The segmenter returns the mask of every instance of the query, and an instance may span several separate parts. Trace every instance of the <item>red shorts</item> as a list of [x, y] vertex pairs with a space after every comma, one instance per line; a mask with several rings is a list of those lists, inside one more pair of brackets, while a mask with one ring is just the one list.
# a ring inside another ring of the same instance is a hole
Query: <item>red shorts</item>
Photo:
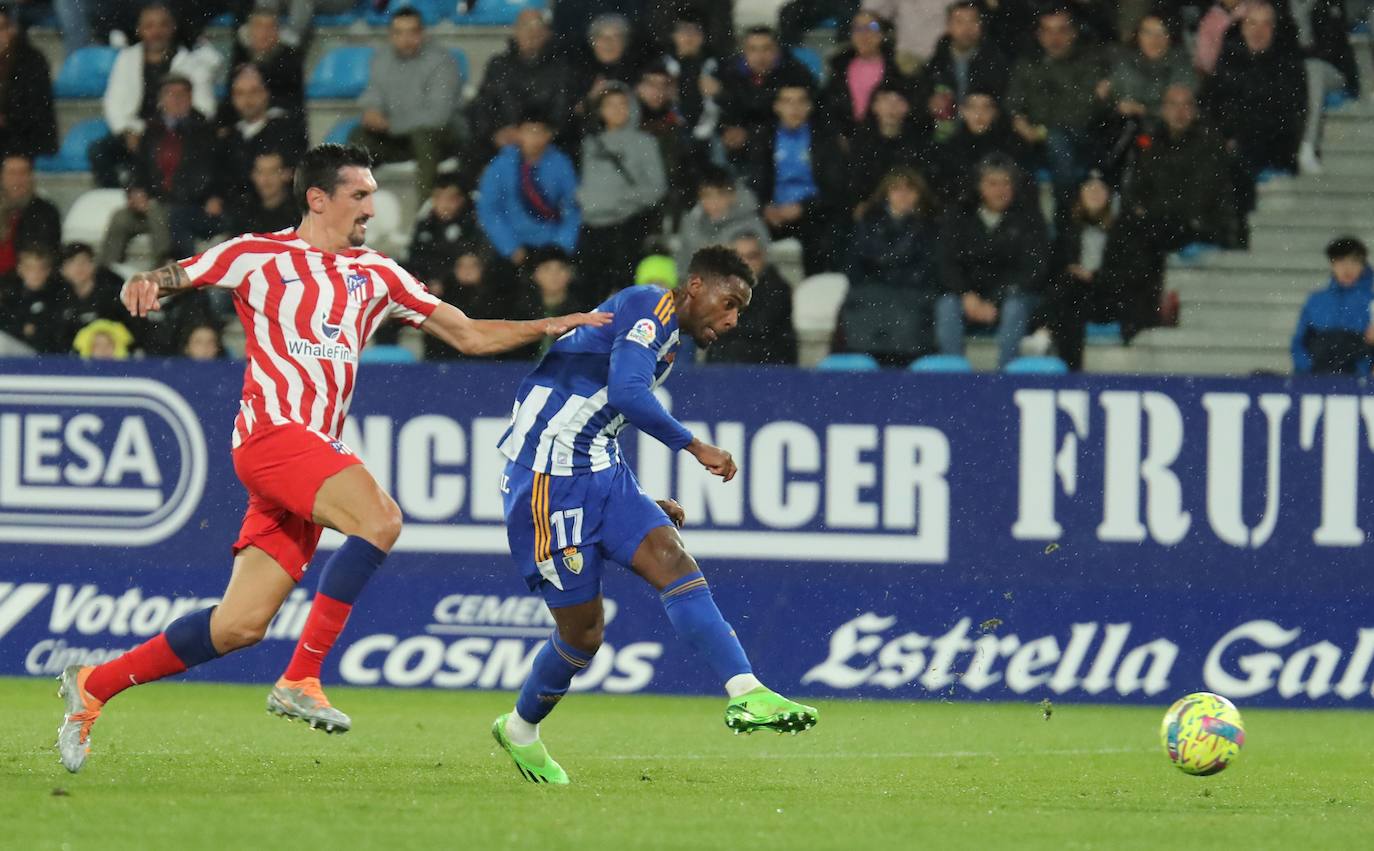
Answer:
[[239, 536], [233, 548], [235, 554], [250, 545], [267, 552], [296, 582], [301, 579], [316, 549], [323, 528], [312, 521], [316, 493], [326, 480], [337, 473], [362, 462], [345, 444], [299, 424], [289, 423], [277, 426], [261, 425], [232, 453], [236, 473], [249, 492], [249, 501]]

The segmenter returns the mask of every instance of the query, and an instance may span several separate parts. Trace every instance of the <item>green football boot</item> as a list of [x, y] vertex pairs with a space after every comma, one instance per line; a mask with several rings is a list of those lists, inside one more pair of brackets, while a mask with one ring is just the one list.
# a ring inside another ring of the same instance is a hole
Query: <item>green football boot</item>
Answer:
[[528, 745], [516, 745], [509, 740], [504, 729], [509, 712], [497, 718], [493, 723], [491, 730], [494, 739], [510, 756], [522, 777], [530, 782], [557, 785], [566, 785], [570, 783], [569, 777], [562, 767], [550, 757], [544, 744], [538, 740]]
[[761, 686], [729, 701], [725, 713], [725, 725], [737, 733], [751, 733], [756, 730], [765, 729], [795, 734], [815, 726], [818, 722], [818, 712], [816, 708], [792, 701], [765, 687]]

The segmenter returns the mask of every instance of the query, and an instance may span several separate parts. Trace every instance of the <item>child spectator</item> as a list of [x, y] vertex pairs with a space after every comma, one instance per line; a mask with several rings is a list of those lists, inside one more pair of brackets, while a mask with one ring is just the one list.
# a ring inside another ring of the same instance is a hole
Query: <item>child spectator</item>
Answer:
[[184, 330], [181, 351], [182, 355], [192, 360], [205, 361], [217, 360], [223, 356], [223, 348], [220, 330], [217, 326], [207, 323], [197, 323]]
[[[431, 288], [432, 293], [444, 301], [455, 306], [474, 319], [497, 319], [505, 316], [512, 300], [512, 287], [501, 271], [494, 269], [486, 249], [479, 242], [472, 240], [462, 246], [448, 273]], [[458, 351], [430, 335], [426, 335], [424, 349], [425, 360], [459, 359], [463, 357]], [[500, 359], [513, 359], [521, 357], [521, 353], [504, 354]]]
[[[524, 268], [528, 271], [528, 279], [522, 288], [513, 315], [529, 319], [546, 318], [591, 310], [595, 304], [580, 300], [576, 294], [575, 270], [568, 254], [556, 246], [546, 246], [532, 250]], [[530, 358], [542, 357], [554, 340], [547, 337], [523, 353]]]
[[53, 255], [44, 246], [25, 246], [19, 250], [17, 266], [13, 272], [0, 278], [0, 330], [29, 346], [38, 353], [55, 353], [64, 351], [62, 329], [62, 309], [66, 296], [65, 287], [55, 273]]
[[410, 245], [410, 252], [407, 267], [411, 273], [424, 282], [436, 281], [451, 270], [460, 250], [478, 236], [476, 221], [467, 195], [457, 173], [441, 173], [436, 178], [431, 192], [429, 213], [416, 221]]
[[63, 247], [60, 257], [60, 273], [68, 291], [60, 309], [60, 328], [54, 349], [60, 351], [70, 351], [76, 334], [79, 330], [97, 319], [128, 320], [135, 321], [119, 300], [122, 280], [108, 268], [96, 266], [92, 247], [83, 243], [73, 243]]
[[581, 217], [577, 202], [577, 176], [571, 161], [563, 152], [552, 146], [553, 132], [549, 120], [536, 110], [526, 110], [520, 120], [517, 142], [505, 146], [486, 168], [480, 179], [477, 217], [482, 229], [497, 252], [515, 266], [520, 266], [531, 248], [555, 243], [571, 254], [575, 250]]
[[757, 200], [752, 191], [744, 187], [737, 187], [734, 177], [725, 169], [718, 166], [707, 166], [702, 169], [697, 191], [698, 202], [684, 217], [678, 236], [679, 245], [676, 257], [679, 277], [684, 276], [691, 258], [699, 249], [708, 245], [729, 243], [737, 236], [743, 233], [759, 234], [766, 244], [767, 229], [759, 215]]
[[73, 349], [83, 360], [126, 360], [130, 355], [130, 350], [134, 341], [132, 333], [121, 323], [107, 319], [98, 319], [81, 329], [74, 338]]
[[906, 88], [884, 82], [873, 92], [866, 121], [857, 128], [851, 140], [848, 163], [849, 179], [849, 204], [854, 219], [862, 219], [868, 209], [869, 203], [883, 178], [896, 167], [915, 167], [924, 163], [927, 157], [930, 138], [930, 123], [923, 114], [913, 111]]
[[1332, 273], [1327, 287], [1312, 293], [1304, 304], [1291, 343], [1294, 373], [1301, 374], [1370, 376], [1372, 363], [1371, 348], [1374, 344], [1374, 276], [1368, 264], [1368, 251], [1364, 243], [1354, 237], [1342, 237], [1329, 242], [1326, 251]]

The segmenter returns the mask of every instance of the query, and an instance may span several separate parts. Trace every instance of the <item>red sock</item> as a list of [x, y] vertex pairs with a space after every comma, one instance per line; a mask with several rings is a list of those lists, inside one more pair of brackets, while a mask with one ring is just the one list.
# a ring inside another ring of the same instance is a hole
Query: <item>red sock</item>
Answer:
[[86, 680], [85, 689], [93, 697], [103, 702], [131, 686], [149, 683], [185, 671], [187, 667], [173, 651], [164, 633], [159, 634], [141, 645], [114, 659], [96, 667]]
[[282, 678], [295, 681], [307, 678], [319, 678], [323, 662], [345, 625], [352, 606], [317, 592], [307, 620], [291, 660]]

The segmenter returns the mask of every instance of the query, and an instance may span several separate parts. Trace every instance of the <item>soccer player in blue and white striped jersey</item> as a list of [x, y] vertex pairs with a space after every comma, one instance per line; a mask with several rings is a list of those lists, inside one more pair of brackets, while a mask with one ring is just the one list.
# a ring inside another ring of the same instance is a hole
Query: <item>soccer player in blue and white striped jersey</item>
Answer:
[[510, 550], [530, 589], [541, 592], [558, 627], [538, 654], [513, 710], [494, 721], [492, 733], [528, 781], [565, 784], [569, 776], [549, 755], [539, 736], [539, 725], [567, 691], [572, 677], [587, 666], [601, 644], [604, 624], [600, 579], [607, 561], [628, 567], [658, 590], [669, 619], [681, 637], [705, 657], [730, 697], [724, 721], [738, 733], [762, 729], [797, 732], [817, 723], [817, 710], [782, 697], [760, 684], [734, 632], [716, 607], [706, 580], [677, 532], [685, 514], [673, 500], [656, 501], [644, 494], [621, 455], [617, 435], [629, 423], [674, 450], [690, 452], [706, 469], [729, 483], [737, 469], [729, 452], [699, 440], [661, 406], [652, 392], [668, 378], [683, 334], [704, 348], [735, 328], [752, 295], [753, 275], [742, 259], [726, 246], [711, 246], [698, 251], [689, 264], [686, 280], [676, 291], [640, 285], [618, 292], [597, 309], [615, 315], [609, 326], [579, 328], [556, 341], [519, 389], [511, 423], [499, 446], [509, 460], [501, 483]]

